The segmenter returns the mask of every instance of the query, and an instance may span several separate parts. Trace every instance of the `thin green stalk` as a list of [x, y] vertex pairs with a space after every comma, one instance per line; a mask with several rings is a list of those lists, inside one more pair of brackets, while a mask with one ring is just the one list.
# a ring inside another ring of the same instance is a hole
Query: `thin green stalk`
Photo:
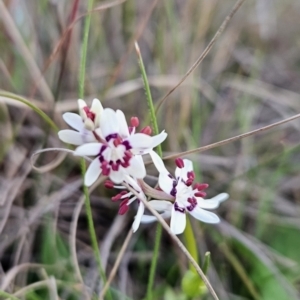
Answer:
[[[104, 283], [106, 283], [106, 276], [102, 266], [96, 233], [93, 220], [89, 194], [88, 189], [85, 185], [83, 189], [85, 197], [85, 206], [88, 223], [88, 226], [92, 244], [94, 254], [97, 264], [99, 273]], [[79, 77], [79, 98], [84, 98], [85, 74], [86, 65], [87, 51], [89, 32], [91, 20], [91, 14], [88, 14], [85, 19], [84, 29], [83, 40], [81, 48], [81, 55]], [[83, 180], [86, 172], [86, 165], [83, 157], [81, 160], [81, 169]], [[94, 0], [88, 0], [88, 11], [92, 10]], [[109, 289], [108, 294], [109, 299], [113, 299]]]
[[[85, 208], [88, 221], [88, 226], [91, 240], [92, 246], [97, 264], [99, 273], [104, 283], [106, 283], [106, 276], [104, 272], [100, 256], [100, 251], [98, 245], [97, 237], [95, 229], [92, 215], [92, 211], [90, 203], [89, 193], [88, 188], [84, 185], [83, 189], [85, 197]], [[86, 171], [86, 167], [85, 160], [81, 158], [81, 167], [82, 177], [84, 178], [85, 173]]]
[[28, 100], [18, 95], [8, 92], [4, 91], [0, 91], [0, 97], [3, 97], [11, 99], [22, 103], [28, 106], [29, 107], [39, 115], [45, 122], [49, 124], [52, 129], [57, 132], [59, 130], [57, 126], [47, 114], [45, 113], [39, 108]]
[[[151, 120], [152, 125], [154, 134], [159, 134], [158, 126], [154, 107], [150, 89], [143, 61], [138, 44], [135, 43], [137, 55], [138, 55], [139, 63], [143, 81], [144, 85], [147, 102]], [[154, 280], [157, 264], [158, 258], [158, 254], [161, 240], [162, 232], [162, 227], [159, 223], [157, 224], [155, 241], [149, 276], [147, 290], [146, 299], [151, 300], [153, 299], [152, 291], [153, 289]], [[162, 150], [160, 144], [157, 148], [157, 152], [160, 157], [162, 157]]]
[[[186, 222], [186, 227], [184, 232], [184, 236], [186, 244], [186, 246], [191, 255], [195, 260], [199, 265], [198, 251], [196, 241], [194, 236], [193, 229], [191, 225], [191, 221], [190, 221], [189, 217], [187, 217]], [[193, 265], [190, 262], [190, 270], [196, 273], [196, 271]]]
[[7, 297], [4, 299], [16, 300], [20, 300], [20, 299], [10, 294], [5, 292], [5, 291], [0, 290], [0, 296]]

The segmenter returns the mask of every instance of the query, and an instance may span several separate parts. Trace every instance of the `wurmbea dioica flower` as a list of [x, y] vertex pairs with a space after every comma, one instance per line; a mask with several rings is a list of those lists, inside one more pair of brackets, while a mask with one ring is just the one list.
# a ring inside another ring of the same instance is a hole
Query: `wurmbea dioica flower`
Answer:
[[59, 138], [64, 142], [74, 145], [81, 145], [87, 143], [94, 142], [98, 141], [95, 136], [94, 131], [98, 129], [99, 130], [100, 121], [103, 108], [99, 100], [94, 98], [91, 108], [87, 106], [84, 100], [80, 99], [78, 101], [79, 111], [79, 115], [74, 113], [66, 112], [68, 113], [63, 114], [63, 118], [67, 124], [75, 130], [68, 129], [59, 131], [58, 134]]
[[[203, 199], [207, 194], [203, 191], [209, 186], [206, 184], [194, 183], [195, 175], [193, 171], [193, 165], [191, 161], [187, 159], [176, 159], [176, 163], [177, 167], [175, 171], [175, 178], [170, 174], [165, 167], [161, 159], [155, 152], [150, 152], [152, 158], [159, 172], [159, 187], [167, 194], [172, 196], [174, 202], [155, 200], [150, 201], [149, 204], [157, 211], [162, 212], [161, 216], [165, 218], [171, 217], [170, 225], [171, 231], [175, 234], [180, 234], [184, 231], [186, 224], [186, 217], [185, 213], [187, 212], [200, 221], [207, 223], [219, 223], [219, 217], [215, 214], [206, 210], [207, 209], [213, 209], [218, 207], [220, 203], [228, 199], [229, 195], [225, 193], [222, 193], [211, 199]], [[149, 223], [157, 219], [153, 216], [144, 215], [141, 220], [142, 223]]]
[[[93, 132], [97, 140], [97, 144], [93, 142], [79, 146], [73, 154], [80, 156], [96, 156], [88, 168], [85, 177], [85, 185], [89, 186], [93, 184], [101, 174], [108, 177], [115, 183], [121, 183], [128, 174], [136, 178], [144, 178], [146, 174], [144, 163], [141, 155], [148, 153], [155, 147], [161, 143], [166, 139], [167, 135], [164, 131], [155, 136], [150, 136], [144, 132], [149, 132], [147, 128], [140, 133], [135, 133], [135, 126], [128, 127], [125, 117], [123, 112], [119, 110], [115, 111], [109, 108], [105, 108], [102, 113], [100, 120], [100, 130], [97, 129]], [[132, 126], [136, 123], [134, 118]]]

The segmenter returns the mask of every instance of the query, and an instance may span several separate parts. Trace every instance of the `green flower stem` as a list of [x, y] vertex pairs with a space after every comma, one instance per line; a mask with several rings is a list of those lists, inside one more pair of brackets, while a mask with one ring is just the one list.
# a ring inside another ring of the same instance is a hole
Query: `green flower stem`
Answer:
[[0, 93], [0, 97], [8, 98], [22, 103], [26, 105], [39, 115], [45, 122], [49, 124], [52, 129], [57, 132], [59, 129], [55, 123], [54, 123], [50, 117], [39, 108], [28, 100], [20, 96], [9, 92], [3, 91], [1, 89]]
[[[186, 222], [186, 227], [184, 232], [184, 236], [187, 248], [192, 257], [194, 258], [197, 263], [198, 264], [199, 264], [199, 260], [198, 253], [197, 245], [191, 224], [191, 222], [188, 216], [187, 215]], [[190, 265], [189, 267], [192, 272], [197, 273], [195, 268], [194, 267], [191, 263], [188, 264]]]
[[16, 300], [20, 300], [20, 299], [4, 291], [0, 290], [0, 296], [7, 297], [4, 299]]
[[202, 269], [204, 274], [207, 275], [208, 270], [209, 268], [211, 256], [211, 253], [210, 252], [206, 252], [204, 257], [204, 261]]
[[[146, 73], [142, 57], [137, 42], [135, 45], [139, 61], [140, 68], [144, 85], [150, 116], [153, 129], [155, 135], [159, 134], [158, 126], [154, 107], [149, 84]], [[158, 258], [158, 254], [161, 240], [162, 232], [162, 227], [159, 223], [157, 224], [155, 241], [149, 276], [147, 290], [146, 299], [151, 300], [153, 299], [152, 291], [153, 289], [154, 280], [157, 264]], [[162, 157], [162, 150], [160, 144], [157, 148], [157, 152], [160, 157]]]
[[[89, 194], [87, 186], [84, 186], [85, 204], [86, 213], [88, 221], [88, 226], [92, 244], [94, 254], [97, 264], [99, 273], [104, 283], [106, 283], [106, 278], [101, 261], [97, 238], [93, 220]], [[89, 32], [91, 20], [91, 14], [88, 14], [85, 19], [83, 39], [81, 50], [81, 55], [79, 77], [79, 98], [84, 98], [85, 74], [86, 65], [87, 51]], [[83, 180], [85, 175], [86, 169], [86, 165], [83, 157], [81, 160], [81, 169]], [[88, 11], [91, 11], [93, 6], [93, 0], [88, 0]], [[113, 299], [109, 289], [108, 294], [109, 299]]]
[[[106, 276], [104, 272], [100, 256], [100, 251], [98, 245], [97, 237], [95, 229], [92, 215], [92, 211], [90, 203], [89, 193], [88, 188], [84, 185], [83, 189], [85, 197], [85, 208], [88, 221], [88, 225], [91, 241], [94, 254], [97, 264], [99, 273], [104, 283], [107, 281]], [[85, 160], [81, 158], [81, 167], [82, 177], [84, 178], [85, 173], [86, 171], [86, 167]], [[111, 295], [110, 294], [110, 299], [112, 299]]]

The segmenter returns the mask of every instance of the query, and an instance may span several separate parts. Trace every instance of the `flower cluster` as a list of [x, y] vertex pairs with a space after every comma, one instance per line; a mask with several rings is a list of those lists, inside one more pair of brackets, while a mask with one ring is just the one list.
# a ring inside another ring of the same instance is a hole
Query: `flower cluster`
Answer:
[[[63, 120], [75, 130], [68, 129], [59, 131], [58, 136], [64, 142], [77, 146], [74, 152], [75, 155], [84, 157], [89, 156], [94, 157], [85, 174], [84, 185], [90, 186], [102, 175], [109, 178], [104, 185], [108, 188], [123, 189], [120, 193], [113, 197], [111, 201], [120, 201], [119, 215], [127, 212], [130, 204], [137, 200], [138, 208], [136, 216], [132, 226], [133, 231], [136, 231], [141, 223], [148, 223], [156, 220], [156, 216], [144, 214], [146, 209], [142, 201], [147, 201], [146, 195], [154, 199], [148, 202], [151, 207], [159, 212], [163, 218], [171, 218], [170, 227], [174, 234], [180, 234], [185, 230], [187, 212], [197, 219], [207, 223], [219, 223], [218, 215], [206, 210], [217, 208], [219, 204], [228, 198], [228, 194], [223, 193], [211, 199], [203, 199], [207, 194], [203, 191], [209, 186], [206, 184], [194, 183], [195, 177], [192, 161], [185, 159], [176, 159], [175, 177], [171, 175], [166, 168], [162, 160], [153, 149], [164, 141], [168, 135], [163, 130], [159, 135], [151, 136], [152, 129], [148, 126], [137, 132], [140, 120], [136, 117], [132, 117], [128, 126], [124, 113], [120, 110], [114, 110], [110, 108], [103, 108], [98, 98], [93, 100], [91, 107], [87, 106], [84, 100], [78, 99], [79, 114], [71, 113], [64, 113]], [[158, 188], [154, 189], [148, 186], [143, 180], [146, 175], [146, 170], [142, 155], [149, 154], [159, 173]], [[136, 192], [128, 191], [126, 187]]]

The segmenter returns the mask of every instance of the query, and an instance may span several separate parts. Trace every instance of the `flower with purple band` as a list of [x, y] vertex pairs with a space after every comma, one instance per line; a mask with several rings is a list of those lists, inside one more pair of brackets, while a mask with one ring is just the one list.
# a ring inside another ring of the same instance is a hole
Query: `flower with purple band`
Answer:
[[[167, 171], [160, 157], [155, 152], [151, 152], [150, 154], [159, 172], [159, 187], [167, 194], [172, 196], [174, 202], [155, 200], [150, 201], [149, 204], [156, 210], [162, 213], [162, 217], [166, 218], [171, 217], [170, 226], [171, 229], [174, 234], [180, 234], [184, 231], [186, 224], [186, 212], [187, 212], [200, 221], [207, 223], [219, 223], [219, 216], [205, 209], [213, 209], [218, 207], [220, 203], [228, 199], [229, 195], [226, 193], [222, 193], [211, 199], [203, 199], [207, 194], [203, 191], [209, 186], [205, 184], [194, 183], [195, 176], [193, 170], [193, 165], [191, 161], [187, 159], [176, 159], [177, 168], [175, 169], [175, 178]], [[142, 223], [149, 223], [157, 219], [153, 216], [144, 215], [141, 220]]]
[[87, 106], [84, 100], [80, 99], [78, 101], [79, 111], [79, 115], [74, 113], [66, 112], [68, 113], [63, 114], [63, 118], [67, 124], [75, 130], [67, 129], [59, 131], [58, 134], [59, 137], [63, 142], [78, 146], [87, 143], [95, 142], [97, 141], [93, 131], [99, 128], [101, 115], [103, 110], [103, 107], [98, 99], [93, 100], [91, 108]]
[[115, 111], [109, 108], [105, 108], [102, 113], [100, 120], [100, 128], [93, 132], [97, 140], [96, 143], [90, 143], [79, 146], [73, 154], [80, 156], [96, 156], [88, 168], [85, 177], [85, 185], [89, 186], [93, 184], [101, 174], [105, 176], [109, 176], [110, 180], [116, 183], [121, 183], [124, 179], [125, 175], [130, 175], [136, 178], [144, 178], [146, 174], [144, 163], [141, 155], [151, 152], [153, 148], [160, 144], [166, 139], [167, 135], [164, 131], [157, 135], [152, 137], [144, 133], [137, 133], [128, 126], [123, 112], [119, 110]]

